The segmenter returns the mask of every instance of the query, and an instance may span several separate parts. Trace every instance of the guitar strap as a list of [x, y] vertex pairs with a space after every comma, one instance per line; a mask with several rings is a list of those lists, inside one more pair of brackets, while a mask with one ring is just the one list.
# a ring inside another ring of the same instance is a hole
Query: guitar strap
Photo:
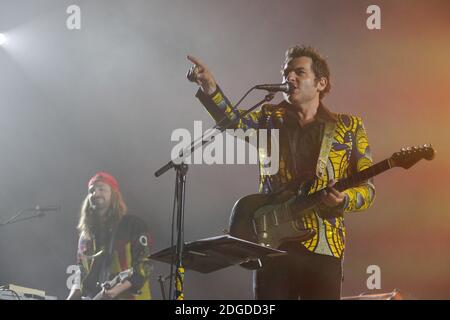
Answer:
[[101, 284], [109, 280], [110, 274], [110, 266], [116, 237], [120, 221], [116, 223], [115, 223], [112, 231], [110, 241], [109, 241], [107, 254], [104, 258], [102, 262], [102, 266], [100, 272], [99, 279], [99, 283]]
[[326, 121], [325, 123], [322, 141], [318, 159], [316, 167], [316, 177], [320, 179], [324, 177], [327, 166], [328, 158], [331, 148], [333, 140], [335, 130], [336, 130], [337, 123], [333, 121]]

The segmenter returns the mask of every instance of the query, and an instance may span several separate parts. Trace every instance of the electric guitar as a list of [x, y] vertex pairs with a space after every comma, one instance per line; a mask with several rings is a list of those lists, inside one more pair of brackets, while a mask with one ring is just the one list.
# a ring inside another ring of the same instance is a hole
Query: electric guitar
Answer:
[[105, 282], [101, 284], [101, 291], [95, 296], [91, 299], [92, 298], [83, 297], [83, 300], [101, 300], [112, 299], [105, 295], [105, 291], [113, 288], [119, 284], [124, 282], [124, 281], [129, 279], [133, 274], [133, 268], [129, 269], [125, 270], [116, 275], [112, 280], [108, 281]]
[[[326, 188], [309, 195], [299, 194], [282, 199], [276, 199], [270, 194], [252, 194], [239, 199], [233, 207], [230, 220], [229, 233], [232, 236], [273, 248], [278, 248], [284, 243], [292, 241], [305, 241], [314, 237], [315, 231], [311, 229], [305, 229], [301, 220], [302, 216], [309, 212], [308, 210], [321, 203], [321, 198], [328, 188]], [[367, 180], [394, 167], [401, 167], [407, 170], [422, 159], [431, 160], [435, 157], [435, 151], [432, 146], [426, 144], [420, 147], [414, 147], [402, 148], [400, 152], [396, 152], [389, 158], [339, 181], [333, 187], [341, 192], [358, 185], [362, 182]]]

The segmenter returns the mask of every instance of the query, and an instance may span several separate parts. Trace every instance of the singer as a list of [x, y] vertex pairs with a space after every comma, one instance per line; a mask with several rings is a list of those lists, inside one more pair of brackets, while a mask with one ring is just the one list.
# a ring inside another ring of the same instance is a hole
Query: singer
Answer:
[[[150, 237], [146, 223], [136, 216], [128, 214], [126, 205], [121, 194], [117, 180], [111, 175], [105, 172], [99, 172], [90, 179], [88, 185], [88, 193], [82, 205], [78, 227], [80, 234], [78, 246], [77, 259], [80, 271], [67, 299], [71, 300], [82, 299], [125, 299], [129, 300], [138, 299], [151, 299], [149, 276], [149, 266], [146, 260], [150, 253]], [[115, 278], [119, 273], [126, 270], [128, 273], [117, 285], [103, 289], [100, 285]]]
[[[284, 100], [274, 105], [266, 104], [260, 110], [249, 114], [237, 124], [237, 128], [245, 129], [271, 129], [275, 128], [280, 130], [280, 170], [275, 175], [264, 175], [264, 170], [260, 170], [260, 180], [259, 193], [270, 194], [275, 198], [293, 197], [299, 193], [308, 194], [327, 188], [322, 197], [320, 203], [298, 218], [292, 212], [292, 223], [314, 230], [313, 236], [305, 241], [285, 241], [279, 249], [287, 251], [288, 255], [269, 258], [262, 261], [262, 267], [254, 271], [254, 293], [256, 299], [340, 299], [341, 293], [345, 239], [344, 213], [365, 210], [372, 205], [375, 195], [375, 188], [371, 180], [341, 192], [332, 187], [336, 181], [372, 165], [372, 158], [365, 129], [361, 118], [357, 116], [333, 113], [327, 109], [322, 100], [331, 89], [329, 65], [316, 49], [306, 46], [295, 46], [287, 50], [282, 72], [282, 83], [289, 82], [289, 90], [283, 93]], [[231, 120], [241, 111], [234, 109], [216, 82], [209, 68], [195, 57], [187, 56], [194, 65], [191, 76], [200, 87], [196, 96], [217, 122], [226, 117]], [[259, 150], [259, 164], [263, 165], [270, 150]]]

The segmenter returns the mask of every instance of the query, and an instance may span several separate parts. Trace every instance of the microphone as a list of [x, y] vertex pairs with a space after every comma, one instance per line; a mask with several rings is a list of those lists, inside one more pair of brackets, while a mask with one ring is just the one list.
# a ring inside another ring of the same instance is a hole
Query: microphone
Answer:
[[188, 73], [187, 71], [186, 78], [191, 82], [196, 82], [197, 74], [196, 68], [195, 66], [191, 66], [193, 67], [189, 68]]
[[267, 84], [257, 85], [256, 84], [255, 89], [266, 90], [270, 92], [277, 92], [281, 91], [287, 93], [288, 93], [292, 90], [292, 86], [290, 83], [286, 82], [285, 83], [279, 84]]

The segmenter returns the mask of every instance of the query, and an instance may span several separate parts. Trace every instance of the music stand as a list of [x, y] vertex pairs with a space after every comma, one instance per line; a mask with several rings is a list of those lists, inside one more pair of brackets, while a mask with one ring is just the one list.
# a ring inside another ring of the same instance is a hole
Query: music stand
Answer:
[[[214, 237], [202, 239], [185, 244], [183, 251], [183, 264], [185, 268], [202, 273], [209, 273], [234, 265], [240, 264], [251, 260], [255, 260], [270, 256], [283, 255], [287, 252], [264, 246], [228, 235], [224, 235]], [[173, 253], [176, 248], [174, 246], [159, 251], [147, 257], [150, 259], [171, 264], [173, 259]]]

